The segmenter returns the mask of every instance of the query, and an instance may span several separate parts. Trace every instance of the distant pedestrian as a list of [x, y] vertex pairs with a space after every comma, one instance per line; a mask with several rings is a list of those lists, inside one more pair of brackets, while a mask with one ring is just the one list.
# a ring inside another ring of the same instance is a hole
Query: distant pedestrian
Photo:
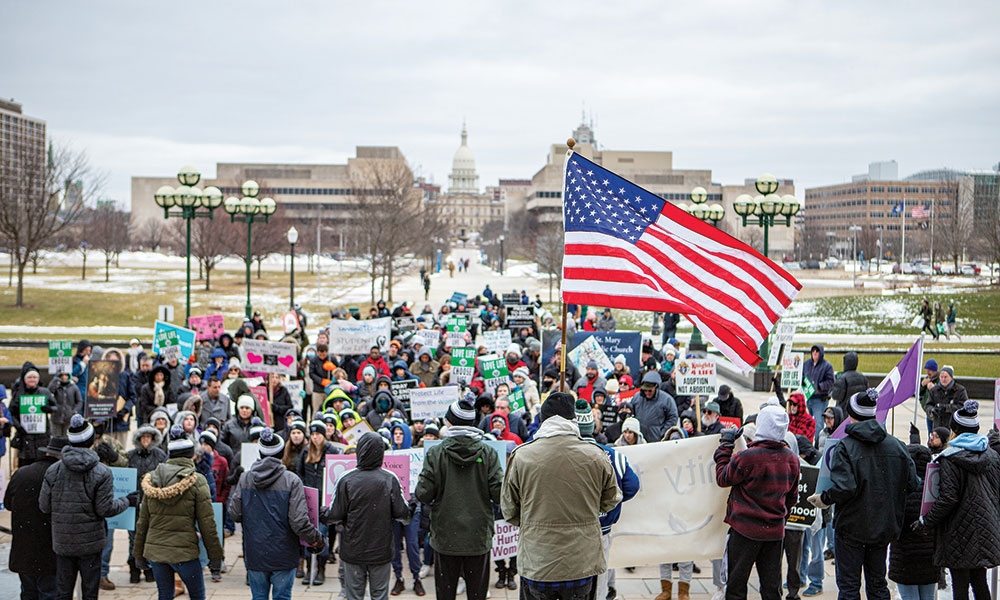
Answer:
[[956, 329], [956, 321], [957, 313], [954, 302], [949, 302], [949, 309], [946, 316], [946, 329], [948, 337], [955, 336], [961, 341], [961, 336]]
[[834, 368], [824, 357], [825, 353], [823, 345], [816, 344], [811, 347], [810, 360], [806, 360], [803, 365], [803, 378], [810, 381], [814, 389], [813, 393], [807, 398], [807, 406], [809, 414], [813, 416], [815, 423], [821, 423], [823, 413], [827, 406], [829, 397], [835, 382]]
[[425, 273], [422, 278], [422, 282], [425, 293], [425, 301], [429, 300], [429, 292], [431, 285], [431, 280], [429, 274]]
[[934, 325], [934, 311], [927, 300], [923, 299], [921, 305], [919, 315], [922, 320], [922, 331], [926, 331], [931, 334], [935, 341], [940, 337]]
[[851, 351], [846, 353], [843, 358], [843, 371], [836, 375], [831, 394], [831, 398], [835, 401], [835, 405], [842, 411], [846, 410], [846, 405], [851, 396], [859, 392], [866, 390], [868, 386], [866, 377], [858, 371], [859, 356], [856, 352]]

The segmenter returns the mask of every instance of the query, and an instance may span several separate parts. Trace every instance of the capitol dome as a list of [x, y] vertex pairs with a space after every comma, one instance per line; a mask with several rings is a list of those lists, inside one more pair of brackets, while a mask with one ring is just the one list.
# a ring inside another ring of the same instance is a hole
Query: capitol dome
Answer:
[[450, 184], [449, 193], [479, 193], [479, 184], [475, 164], [475, 156], [467, 144], [468, 135], [464, 122], [461, 134], [461, 144], [454, 155], [452, 169], [449, 179]]

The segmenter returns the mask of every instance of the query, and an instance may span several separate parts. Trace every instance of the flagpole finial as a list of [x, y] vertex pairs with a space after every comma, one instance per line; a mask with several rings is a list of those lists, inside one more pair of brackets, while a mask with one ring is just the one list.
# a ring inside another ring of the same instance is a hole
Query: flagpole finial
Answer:
[[569, 149], [573, 151], [574, 145], [575, 147], [576, 142], [573, 138], [569, 138], [566, 143]]

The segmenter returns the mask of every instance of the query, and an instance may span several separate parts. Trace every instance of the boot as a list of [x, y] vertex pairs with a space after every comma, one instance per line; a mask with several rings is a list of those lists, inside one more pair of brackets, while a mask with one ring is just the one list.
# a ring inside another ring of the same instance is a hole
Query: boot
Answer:
[[143, 569], [143, 575], [146, 583], [156, 582], [154, 576], [152, 569]]
[[678, 600], [690, 600], [690, 582], [678, 582]]
[[654, 600], [671, 600], [672, 596], [672, 580], [666, 580], [660, 579], [661, 587], [661, 593], [656, 596]]
[[516, 569], [511, 568], [507, 570], [507, 582], [506, 586], [508, 590], [516, 590], [517, 588], [516, 577], [517, 573]]
[[312, 586], [318, 586], [324, 584], [325, 580], [325, 572], [327, 561], [325, 558], [319, 558], [318, 561], [315, 575], [312, 580]]
[[115, 590], [116, 588], [115, 584], [107, 577], [100, 578], [99, 587], [102, 590], [108, 591]]
[[134, 557], [130, 557], [128, 560], [129, 571], [130, 575], [130, 584], [136, 584], [140, 583], [141, 579], [141, 571], [136, 565]]
[[301, 579], [305, 577], [305, 560], [306, 559], [302, 558], [296, 570], [295, 578]]
[[496, 570], [498, 574], [498, 579], [495, 584], [494, 587], [498, 589], [506, 588], [506, 573], [507, 571], [505, 567], [497, 564]]

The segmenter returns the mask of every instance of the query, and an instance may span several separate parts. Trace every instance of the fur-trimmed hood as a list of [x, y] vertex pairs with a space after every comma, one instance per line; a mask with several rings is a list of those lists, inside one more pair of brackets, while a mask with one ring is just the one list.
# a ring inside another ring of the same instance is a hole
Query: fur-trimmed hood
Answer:
[[144, 434], [149, 434], [153, 436], [153, 441], [150, 448], [157, 447], [161, 445], [163, 438], [163, 434], [150, 424], [144, 424], [134, 431], [132, 435], [132, 440], [134, 448], [141, 448], [140, 438]]
[[142, 481], [142, 489], [147, 498], [154, 498], [165, 503], [172, 504], [176, 503], [184, 493], [193, 487], [196, 482], [197, 474], [193, 461], [188, 458], [172, 458], [160, 465], [153, 471], [145, 476]]

